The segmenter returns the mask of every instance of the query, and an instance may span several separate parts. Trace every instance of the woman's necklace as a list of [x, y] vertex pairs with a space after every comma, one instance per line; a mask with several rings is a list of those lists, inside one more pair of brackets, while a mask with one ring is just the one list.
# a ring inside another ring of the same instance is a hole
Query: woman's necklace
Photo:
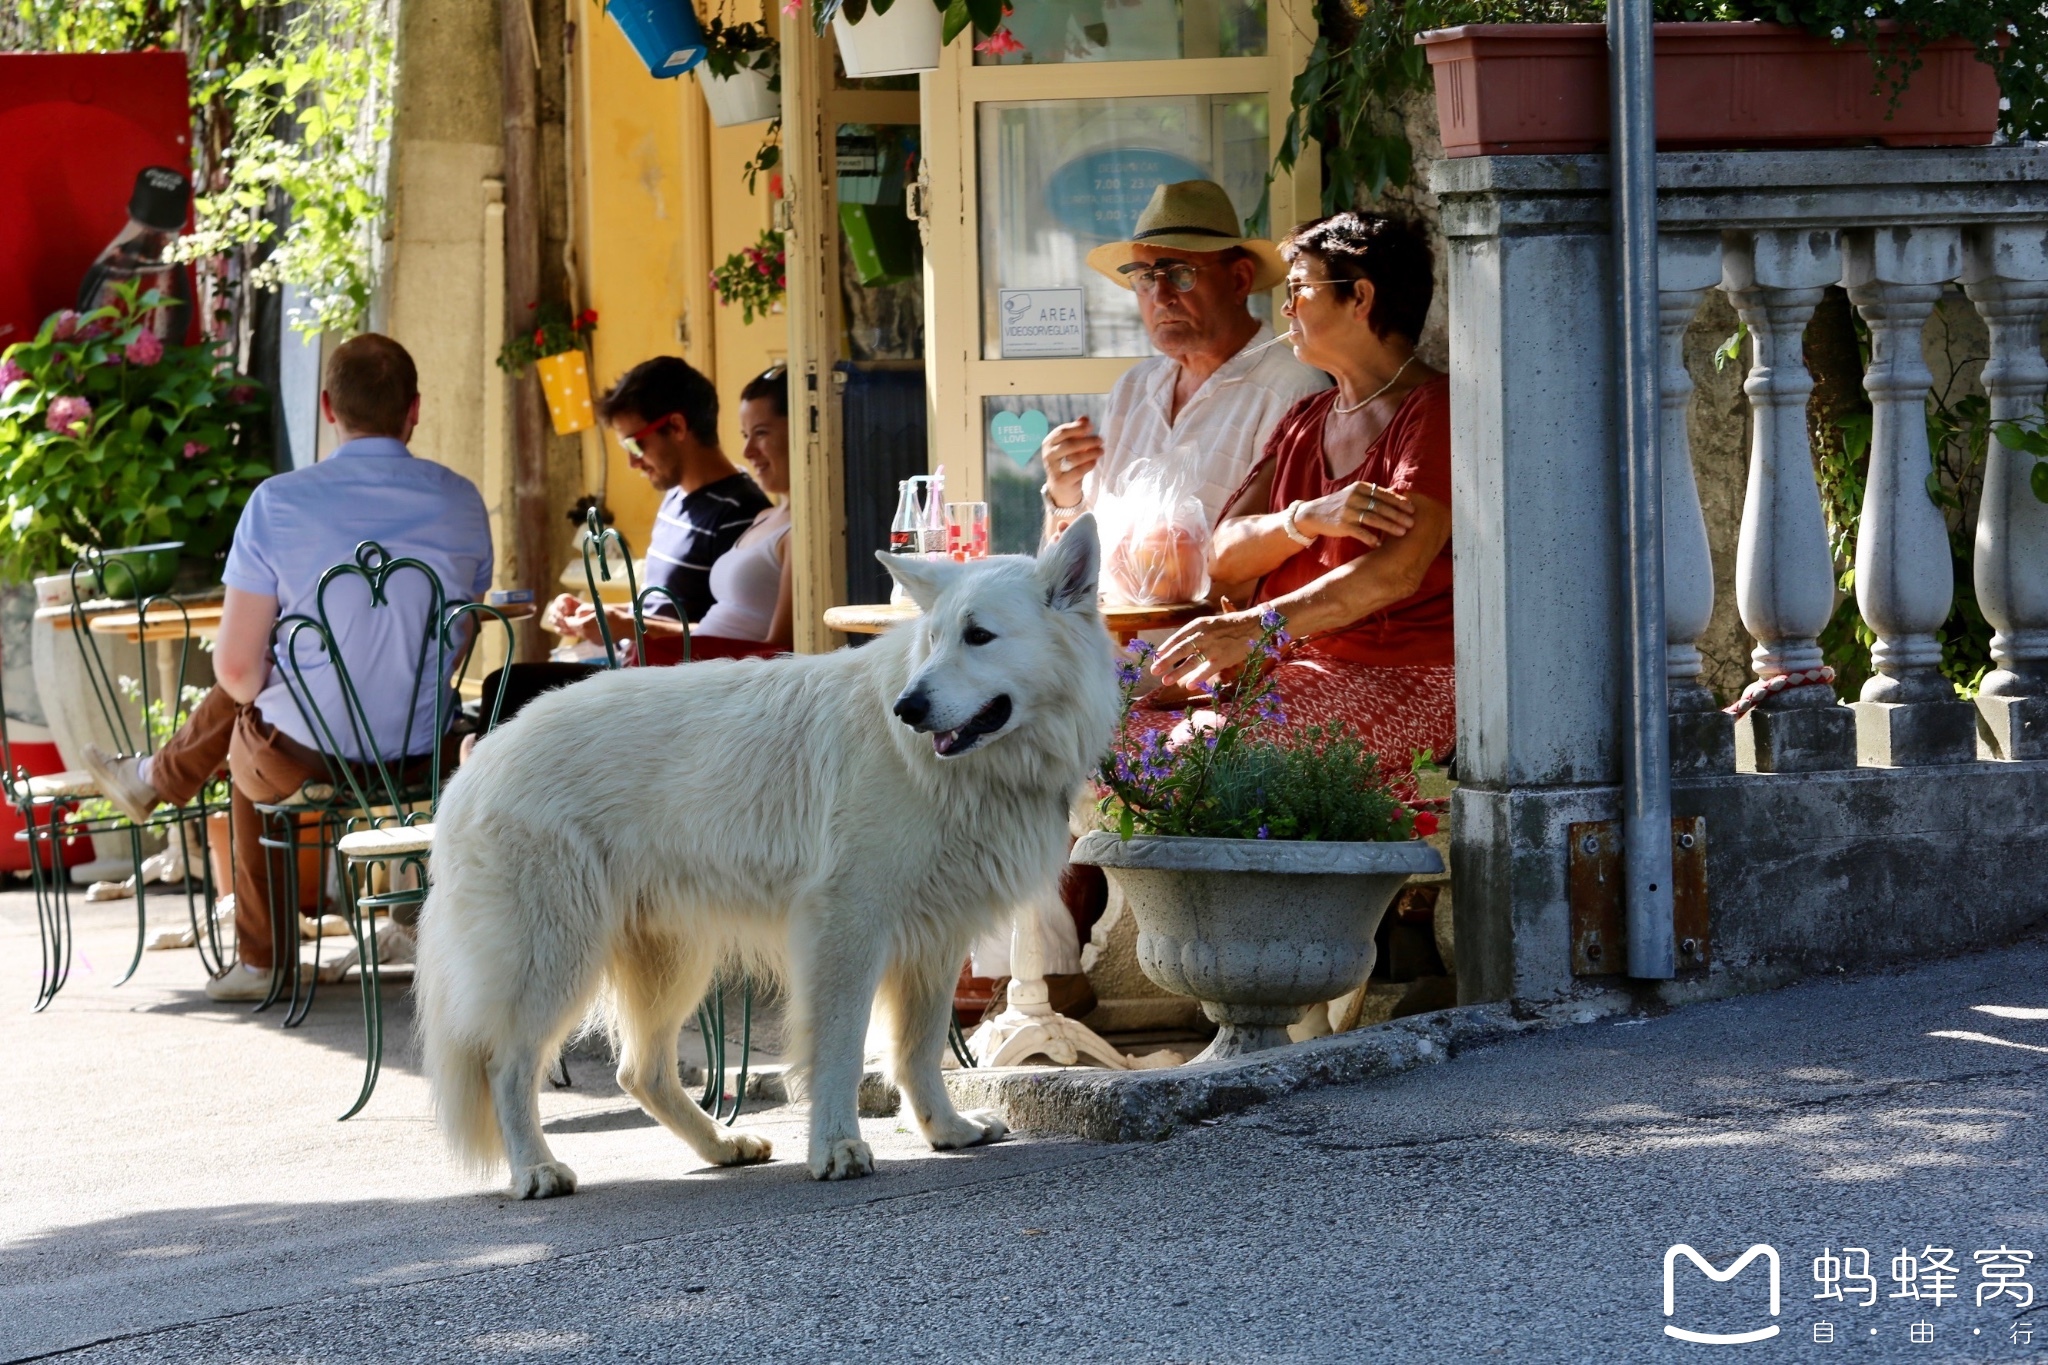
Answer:
[[1333, 405], [1332, 412], [1336, 415], [1348, 415], [1362, 409], [1390, 390], [1409, 366], [1414, 362], [1416, 355], [1412, 352], [1390, 379], [1376, 391], [1357, 403], [1349, 406]]

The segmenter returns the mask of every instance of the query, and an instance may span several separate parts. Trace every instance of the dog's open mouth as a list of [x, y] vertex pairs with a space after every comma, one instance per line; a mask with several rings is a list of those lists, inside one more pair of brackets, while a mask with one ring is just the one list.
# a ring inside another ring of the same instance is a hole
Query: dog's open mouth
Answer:
[[952, 757], [966, 752], [977, 744], [982, 737], [999, 731], [1007, 724], [1012, 712], [1012, 704], [1008, 695], [999, 695], [963, 726], [950, 731], [935, 731], [932, 735], [935, 751], [940, 757]]

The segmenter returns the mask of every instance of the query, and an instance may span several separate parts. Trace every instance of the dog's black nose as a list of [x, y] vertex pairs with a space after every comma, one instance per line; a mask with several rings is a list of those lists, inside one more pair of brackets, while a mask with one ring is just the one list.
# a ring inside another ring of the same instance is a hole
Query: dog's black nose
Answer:
[[928, 698], [922, 691], [905, 693], [896, 700], [892, 709], [895, 715], [905, 723], [915, 727], [923, 723], [929, 714], [930, 703]]

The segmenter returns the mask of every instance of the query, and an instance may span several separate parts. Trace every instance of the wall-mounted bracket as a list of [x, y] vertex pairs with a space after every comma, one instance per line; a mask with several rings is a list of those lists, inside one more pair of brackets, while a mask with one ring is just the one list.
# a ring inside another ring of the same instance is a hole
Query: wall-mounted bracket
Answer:
[[[1623, 904], [1622, 843], [1619, 821], [1575, 823], [1569, 826], [1568, 879], [1573, 976], [1621, 975], [1627, 970], [1626, 920]], [[1710, 962], [1710, 931], [1706, 876], [1706, 833], [1704, 817], [1688, 816], [1672, 820], [1673, 884], [1673, 919], [1677, 974], [1680, 979], [1705, 976]]]

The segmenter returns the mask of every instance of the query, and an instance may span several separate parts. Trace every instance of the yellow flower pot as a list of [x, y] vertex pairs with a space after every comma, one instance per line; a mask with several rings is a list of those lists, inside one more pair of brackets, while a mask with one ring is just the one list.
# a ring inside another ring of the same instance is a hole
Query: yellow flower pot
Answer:
[[569, 435], [591, 428], [595, 423], [586, 360], [580, 349], [538, 359], [536, 365], [555, 432], [560, 435]]

